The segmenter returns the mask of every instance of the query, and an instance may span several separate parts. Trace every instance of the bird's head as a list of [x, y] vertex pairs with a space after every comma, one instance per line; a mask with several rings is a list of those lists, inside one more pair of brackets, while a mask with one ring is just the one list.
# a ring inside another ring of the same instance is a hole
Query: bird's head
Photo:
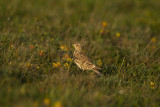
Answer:
[[82, 50], [82, 48], [81, 44], [77, 43], [73, 44], [72, 45], [74, 46], [75, 50], [79, 50], [78, 51]]

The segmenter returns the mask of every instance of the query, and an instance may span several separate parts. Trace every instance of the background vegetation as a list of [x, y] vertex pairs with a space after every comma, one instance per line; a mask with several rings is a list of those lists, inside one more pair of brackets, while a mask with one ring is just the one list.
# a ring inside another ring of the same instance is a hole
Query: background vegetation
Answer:
[[[85, 107], [89, 106], [93, 107], [120, 106], [155, 106], [160, 107], [160, 21], [160, 16], [159, 12], [160, 8], [160, 0], [85, 0], [5, 0], [1, 0], [0, 3], [0, 107], [41, 107], [45, 106], [62, 107]], [[84, 51], [89, 55], [93, 62], [102, 68], [103, 77], [98, 77], [91, 71], [83, 71], [77, 68], [71, 59], [73, 51], [72, 43], [76, 42], [81, 42], [84, 46]]]

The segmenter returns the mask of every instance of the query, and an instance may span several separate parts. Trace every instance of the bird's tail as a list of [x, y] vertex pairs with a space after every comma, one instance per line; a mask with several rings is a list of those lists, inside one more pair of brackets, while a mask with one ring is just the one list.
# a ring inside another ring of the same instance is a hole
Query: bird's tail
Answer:
[[96, 69], [98, 68], [94, 68], [93, 71], [97, 73], [97, 75], [102, 76], [102, 73], [99, 72], [100, 68]]

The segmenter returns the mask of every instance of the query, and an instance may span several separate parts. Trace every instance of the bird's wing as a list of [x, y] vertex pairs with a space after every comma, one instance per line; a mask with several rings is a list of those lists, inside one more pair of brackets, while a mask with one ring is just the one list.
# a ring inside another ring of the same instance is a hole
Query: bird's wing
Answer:
[[82, 69], [82, 64], [81, 60], [77, 59], [74, 60], [74, 61], [79, 68]]
[[96, 66], [89, 60], [87, 59], [84, 59], [82, 63], [84, 64], [82, 66], [87, 69], [90, 70]]
[[82, 60], [83, 59], [87, 60], [91, 62], [91, 61], [87, 55], [85, 55], [87, 54], [83, 52], [79, 52], [79, 56]]

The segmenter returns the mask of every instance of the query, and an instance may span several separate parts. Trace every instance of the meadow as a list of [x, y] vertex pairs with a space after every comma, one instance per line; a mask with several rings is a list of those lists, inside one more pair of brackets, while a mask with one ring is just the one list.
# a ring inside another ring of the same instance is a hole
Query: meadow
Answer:
[[[160, 0], [85, 0], [1, 0], [0, 3], [0, 107], [108, 107], [160, 107], [160, 16], [159, 12], [160, 8]], [[72, 44], [79, 41], [84, 47], [84, 51], [92, 60], [97, 66], [101, 67], [103, 76], [99, 78], [93, 71], [83, 71], [78, 68], [72, 60], [74, 48], [73, 48]]]

